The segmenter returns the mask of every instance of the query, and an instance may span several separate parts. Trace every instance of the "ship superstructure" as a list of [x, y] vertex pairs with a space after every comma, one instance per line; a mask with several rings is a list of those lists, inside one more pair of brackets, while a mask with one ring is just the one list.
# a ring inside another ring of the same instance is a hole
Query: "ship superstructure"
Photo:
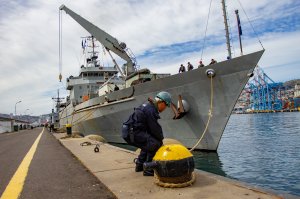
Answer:
[[83, 48], [85, 52], [86, 57], [85, 61], [85, 65], [81, 65], [79, 75], [77, 76], [71, 76], [67, 78], [66, 87], [68, 91], [69, 89], [70, 94], [69, 99], [73, 106], [75, 106], [94, 97], [98, 96], [99, 87], [105, 83], [107, 92], [112, 92], [116, 85], [122, 88], [125, 82], [122, 78], [118, 76], [118, 70], [115, 66], [111, 67], [101, 65], [98, 59], [98, 52], [94, 49], [96, 49], [96, 40], [93, 36], [89, 36], [84, 38], [83, 43]]

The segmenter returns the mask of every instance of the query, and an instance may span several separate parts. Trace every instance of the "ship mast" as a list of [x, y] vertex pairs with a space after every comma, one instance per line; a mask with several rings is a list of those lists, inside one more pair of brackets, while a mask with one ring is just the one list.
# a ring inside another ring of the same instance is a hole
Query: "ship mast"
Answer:
[[226, 8], [225, 0], [223, 0], [221, 1], [222, 5], [224, 20], [226, 35], [226, 41], [228, 53], [228, 58], [231, 59], [232, 57], [230, 42], [229, 34], [228, 21], [227, 15]]
[[64, 98], [60, 97], [59, 94], [59, 88], [57, 91], [57, 98], [53, 97], [51, 98], [55, 101], [53, 102], [56, 102], [56, 113], [60, 112], [59, 111], [60, 104], [61, 102]]

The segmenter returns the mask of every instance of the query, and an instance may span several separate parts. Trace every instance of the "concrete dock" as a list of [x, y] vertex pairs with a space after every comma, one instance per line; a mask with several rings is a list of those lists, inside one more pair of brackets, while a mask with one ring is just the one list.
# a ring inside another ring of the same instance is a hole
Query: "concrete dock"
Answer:
[[244, 184], [240, 182], [202, 171], [196, 169], [196, 181], [191, 187], [173, 189], [160, 187], [154, 184], [154, 177], [145, 177], [140, 173], [136, 173], [134, 170], [135, 165], [132, 160], [138, 155], [134, 152], [103, 143], [100, 143], [100, 151], [97, 153], [94, 152], [95, 145], [85, 146], [80, 146], [81, 143], [88, 141], [96, 144], [97, 142], [89, 140], [88, 138], [81, 138], [59, 139], [63, 135], [59, 134], [54, 134], [67, 149], [72, 153], [103, 183], [120, 199], [145, 198], [170, 198], [174, 199], [179, 198], [201, 198], [205, 199], [218, 198], [226, 199], [245, 198], [250, 199], [299, 198], [299, 197], [288, 195], [282, 195]]
[[[242, 198], [253, 199], [285, 198], [290, 199], [300, 197], [285, 194], [285, 195], [247, 185], [241, 182], [198, 170], [195, 171], [196, 175], [196, 181], [192, 186], [184, 188], [165, 188], [155, 185], [153, 177], [144, 177], [141, 172], [137, 173], [134, 170], [135, 165], [132, 160], [138, 155], [134, 152], [85, 138], [75, 138], [59, 139], [67, 135], [62, 133], [50, 133], [47, 129], [39, 128], [29, 130], [18, 131], [20, 132], [0, 134], [0, 199], [29, 198], [101, 198], [105, 199], [118, 198], [122, 199], [157, 198], [171, 199], [182, 198], [197, 198], [210, 199], [214, 198], [231, 199], [238, 199]], [[94, 152], [95, 145], [81, 146], [82, 143], [87, 141], [96, 144], [100, 144], [100, 151], [97, 153]], [[32, 156], [32, 160], [27, 160], [30, 153]]]

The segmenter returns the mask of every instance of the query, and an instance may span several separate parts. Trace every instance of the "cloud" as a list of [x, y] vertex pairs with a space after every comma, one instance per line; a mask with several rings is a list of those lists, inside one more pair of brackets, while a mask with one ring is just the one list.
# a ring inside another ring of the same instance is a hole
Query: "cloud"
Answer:
[[[129, 0], [125, 1], [117, 0], [106, 1], [102, 0], [73, 1], [65, 0], [51, 1], [33, 0], [20, 1], [2, 0], [0, 7], [0, 48], [0, 113], [13, 113], [16, 101], [22, 100], [22, 103], [18, 104], [18, 112], [22, 113], [28, 108], [33, 115], [49, 113], [54, 106], [52, 98], [57, 95], [57, 89], [60, 88], [60, 92], [64, 97], [67, 93], [64, 88], [65, 80], [62, 84], [58, 82], [59, 69], [58, 64], [58, 8], [62, 3], [121, 41], [125, 42], [138, 58], [138, 63], [143, 67], [147, 67], [155, 72], [164, 73], [176, 73], [180, 64], [189, 61], [197, 65], [203, 51], [203, 60], [207, 64], [212, 57], [220, 61], [225, 59], [227, 55], [224, 32], [223, 19], [220, 3], [213, 1], [204, 45], [203, 45], [209, 6], [209, 1], [201, 0], [189, 0], [185, 1], [175, 0], [159, 1], [161, 0], [145, 1]], [[238, 1], [228, 2], [228, 9], [229, 21], [235, 55], [239, 56], [239, 51], [234, 10], [239, 8], [243, 29], [243, 42], [245, 54], [262, 49], [255, 36], [258, 35], [265, 47], [266, 51], [260, 63], [270, 77], [277, 81], [288, 80], [292, 77], [299, 78], [299, 55], [300, 3], [295, 0], [279, 1], [263, 0], [254, 3], [250, 0], [244, 0], [242, 9]], [[78, 74], [82, 56], [81, 37], [90, 35], [69, 16], [63, 13], [63, 60], [62, 73], [64, 79], [69, 76]], [[256, 31], [254, 33], [251, 26], [247, 21], [248, 17]], [[102, 62], [106, 63], [108, 59], [104, 58]], [[243, 8], [247, 12], [247, 17], [244, 13]], [[115, 56], [119, 62], [123, 62]]]

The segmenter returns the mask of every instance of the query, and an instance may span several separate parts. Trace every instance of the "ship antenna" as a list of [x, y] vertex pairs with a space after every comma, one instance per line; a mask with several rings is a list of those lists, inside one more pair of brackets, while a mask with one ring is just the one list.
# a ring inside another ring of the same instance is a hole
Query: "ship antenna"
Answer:
[[95, 49], [94, 51], [95, 45], [94, 40], [94, 36], [92, 34], [91, 38], [92, 36], [92, 56], [95, 56]]
[[229, 34], [228, 21], [227, 15], [226, 8], [225, 0], [222, 0], [222, 5], [224, 20], [226, 35], [226, 41], [228, 53], [228, 56], [231, 60], [232, 56], [230, 42]]

